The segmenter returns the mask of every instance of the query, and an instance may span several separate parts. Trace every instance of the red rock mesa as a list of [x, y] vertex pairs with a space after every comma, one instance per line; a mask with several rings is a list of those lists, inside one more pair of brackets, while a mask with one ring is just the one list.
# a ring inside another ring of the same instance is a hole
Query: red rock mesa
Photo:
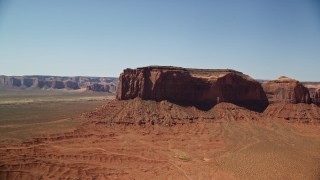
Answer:
[[117, 99], [122, 100], [133, 99], [137, 97], [146, 100], [153, 100], [157, 101], [166, 100], [180, 104], [187, 105], [193, 105], [202, 108], [210, 108], [220, 102], [228, 102], [254, 110], [262, 112], [269, 103], [261, 85], [256, 81], [247, 75], [233, 70], [209, 69], [191, 69], [167, 66], [149, 66], [135, 69], [125, 69], [120, 76], [117, 91]]

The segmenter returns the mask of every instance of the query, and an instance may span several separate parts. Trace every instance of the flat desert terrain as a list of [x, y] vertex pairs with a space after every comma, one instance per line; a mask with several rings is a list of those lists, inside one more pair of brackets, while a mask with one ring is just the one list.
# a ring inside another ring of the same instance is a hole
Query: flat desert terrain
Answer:
[[98, 106], [104, 104], [109, 99], [115, 98], [112, 94], [104, 93], [97, 93], [80, 90], [75, 91], [75, 90], [70, 91], [62, 90], [42, 90], [32, 89], [26, 90], [4, 89], [0, 89], [0, 140], [7, 140], [17, 141], [26, 140], [37, 134], [52, 132], [59, 132], [67, 130], [73, 130], [78, 125], [82, 123], [76, 117], [82, 113], [94, 110]]

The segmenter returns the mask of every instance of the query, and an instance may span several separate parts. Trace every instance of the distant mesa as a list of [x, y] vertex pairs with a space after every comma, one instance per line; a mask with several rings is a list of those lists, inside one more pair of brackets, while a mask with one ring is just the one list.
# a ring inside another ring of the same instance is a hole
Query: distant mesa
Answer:
[[192, 105], [199, 108], [208, 109], [221, 102], [228, 102], [257, 111], [262, 111], [268, 106], [268, 99], [262, 88], [261, 84], [247, 75], [237, 71], [226, 69], [192, 69], [168, 66], [149, 66], [135, 69], [125, 69], [120, 76], [117, 91], [117, 99], [122, 100], [134, 99], [138, 97], [144, 100], [153, 100], [158, 101], [167, 100], [182, 105]]
[[111, 82], [112, 83], [107, 83], [103, 82], [105, 83], [89, 83], [86, 85], [86, 89], [91, 91], [102, 92], [114, 92], [116, 91], [116, 87], [115, 83]]
[[77, 82], [69, 80], [66, 80], [64, 83], [65, 88], [70, 89], [80, 89], [79, 84]]
[[[8, 89], [30, 89], [34, 88], [43, 89], [64, 89], [75, 90], [83, 88], [86, 89], [88, 84], [92, 85], [93, 88], [88, 89], [92, 91], [107, 92], [115, 92], [116, 88], [117, 78], [107, 77], [89, 77], [79, 76], [75, 77], [59, 76], [0, 76], [0, 87]], [[99, 84], [103, 84], [103, 88], [97, 86], [101, 85]]]
[[282, 102], [295, 104], [298, 103], [311, 103], [311, 100], [309, 90], [303, 84], [296, 80], [285, 76], [281, 76], [276, 80], [263, 82], [262, 85], [264, 90], [267, 95], [268, 99], [270, 103], [277, 103]]
[[55, 81], [51, 81], [51, 87], [54, 89], [64, 89], [65, 87], [64, 82], [63, 81], [53, 80]]

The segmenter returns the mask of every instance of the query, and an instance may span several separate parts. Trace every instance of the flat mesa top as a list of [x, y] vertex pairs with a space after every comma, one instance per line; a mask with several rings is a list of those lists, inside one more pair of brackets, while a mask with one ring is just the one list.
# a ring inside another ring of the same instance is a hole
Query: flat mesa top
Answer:
[[193, 77], [200, 78], [204, 78], [214, 80], [218, 78], [226, 75], [230, 73], [233, 73], [242, 77], [249, 80], [252, 80], [252, 78], [238, 71], [237, 71], [230, 69], [205, 69], [187, 68], [171, 66], [147, 66], [145, 67], [140, 67], [136, 69], [131, 69], [129, 68], [124, 70], [124, 72], [137, 71], [141, 70], [156, 71], [160, 71], [164, 72], [169, 71], [174, 71], [186, 73], [190, 74]]
[[300, 82], [296, 80], [289, 77], [283, 76], [279, 77], [279, 78], [275, 80], [263, 82], [266, 84], [271, 83], [296, 83]]
[[137, 68], [138, 70], [141, 69], [158, 70], [156, 69], [161, 70], [179, 70], [193, 72], [193, 71], [196, 72], [213, 72], [211, 73], [218, 72], [231, 72], [240, 73], [240, 72], [230, 69], [203, 69], [191, 68], [187, 68], [171, 66], [147, 66], [145, 67], [141, 67]]

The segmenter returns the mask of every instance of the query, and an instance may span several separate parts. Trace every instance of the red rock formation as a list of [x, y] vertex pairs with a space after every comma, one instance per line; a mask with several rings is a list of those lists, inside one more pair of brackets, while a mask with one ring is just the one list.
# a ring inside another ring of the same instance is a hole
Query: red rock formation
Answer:
[[198, 69], [189, 69], [177, 67], [157, 66], [151, 66], [135, 69], [125, 69], [123, 73], [120, 76], [117, 91], [117, 99], [122, 100], [132, 99], [138, 97], [142, 99], [159, 101], [166, 100], [180, 104], [191, 105], [208, 108], [213, 106], [218, 102], [229, 102], [255, 110], [262, 111], [268, 104], [267, 98], [260, 84], [250, 77], [234, 70], [220, 70]]
[[310, 103], [311, 101], [309, 91], [306, 87], [304, 87], [299, 81], [283, 76], [277, 79], [278, 80], [264, 82], [262, 85], [265, 92], [266, 92], [268, 99], [270, 103], [280, 102], [295, 103]]

